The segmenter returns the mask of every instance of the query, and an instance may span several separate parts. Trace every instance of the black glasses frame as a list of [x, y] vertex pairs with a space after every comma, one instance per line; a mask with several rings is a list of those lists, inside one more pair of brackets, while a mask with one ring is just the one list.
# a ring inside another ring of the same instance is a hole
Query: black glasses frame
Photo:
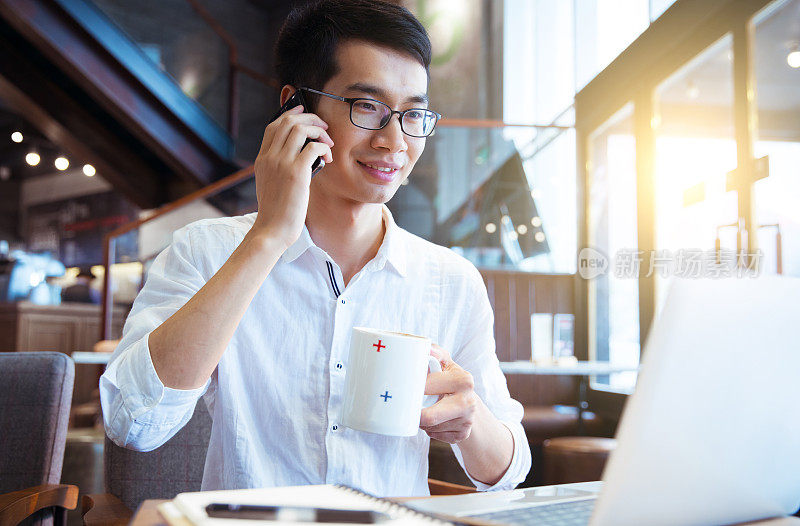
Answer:
[[[423, 138], [431, 136], [434, 132], [438, 120], [442, 118], [441, 114], [427, 108], [412, 108], [402, 111], [394, 110], [387, 104], [379, 100], [365, 97], [353, 97], [347, 98], [306, 87], [301, 87], [300, 90], [328, 97], [339, 101], [348, 103], [350, 106], [350, 120], [353, 125], [362, 129], [373, 130], [380, 130], [387, 126], [395, 114], [399, 115], [399, 120], [402, 132], [409, 136], [417, 138]], [[389, 108], [390, 114], [383, 125], [378, 128], [370, 128], [356, 124], [353, 120], [352, 112], [353, 112], [353, 103], [360, 100], [365, 100], [381, 104]], [[416, 135], [406, 132], [403, 125], [403, 119], [405, 114], [411, 111], [424, 111], [432, 113], [436, 116], [436, 121], [430, 133], [426, 135]]]

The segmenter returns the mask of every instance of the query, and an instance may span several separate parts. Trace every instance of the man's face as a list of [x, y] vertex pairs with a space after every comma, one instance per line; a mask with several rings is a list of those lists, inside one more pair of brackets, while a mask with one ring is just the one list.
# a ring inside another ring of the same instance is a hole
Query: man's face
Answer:
[[[391, 199], [400, 185], [407, 177], [424, 149], [425, 138], [410, 137], [402, 132], [398, 115], [393, 115], [389, 123], [382, 130], [368, 130], [357, 127], [350, 122], [350, 104], [325, 97], [320, 97], [316, 113], [330, 126], [327, 131], [334, 143], [332, 150], [333, 162], [326, 165], [322, 172], [313, 179], [312, 186], [316, 186], [327, 194], [358, 203], [384, 203]], [[427, 75], [424, 67], [412, 57], [394, 50], [359, 41], [345, 41], [338, 46], [336, 58], [339, 70], [321, 89], [326, 92], [344, 97], [360, 97], [376, 99], [399, 111], [411, 108], [428, 107], [418, 99], [426, 99]], [[389, 172], [377, 170], [373, 167], [390, 168]]]

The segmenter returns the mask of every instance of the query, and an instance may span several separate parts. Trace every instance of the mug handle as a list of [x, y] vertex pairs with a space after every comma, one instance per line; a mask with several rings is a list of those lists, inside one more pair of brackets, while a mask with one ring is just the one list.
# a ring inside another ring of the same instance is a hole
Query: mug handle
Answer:
[[[435, 356], [429, 356], [429, 361], [428, 366], [429, 372], [441, 372], [442, 370], [441, 363]], [[435, 404], [439, 399], [439, 395], [425, 395], [423, 401], [423, 408], [429, 407]]]

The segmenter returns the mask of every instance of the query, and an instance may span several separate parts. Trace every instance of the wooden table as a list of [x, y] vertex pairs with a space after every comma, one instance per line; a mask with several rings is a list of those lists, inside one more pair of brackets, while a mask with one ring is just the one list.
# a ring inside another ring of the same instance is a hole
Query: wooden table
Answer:
[[166, 500], [157, 500], [145, 500], [136, 511], [132, 520], [129, 526], [167, 526], [166, 522], [157, 509], [157, 506]]
[[584, 434], [584, 425], [583, 414], [588, 408], [588, 402], [587, 397], [589, 376], [605, 375], [622, 372], [638, 371], [639, 366], [614, 365], [607, 362], [591, 361], [580, 361], [576, 363], [567, 365], [548, 364], [543, 365], [528, 361], [500, 362], [501, 369], [504, 374], [549, 375], [567, 375], [580, 377], [578, 404], [578, 434]]

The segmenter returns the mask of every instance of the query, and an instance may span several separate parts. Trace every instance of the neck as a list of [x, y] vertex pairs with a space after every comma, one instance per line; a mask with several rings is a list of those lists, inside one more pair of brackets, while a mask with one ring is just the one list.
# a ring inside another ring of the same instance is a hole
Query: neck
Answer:
[[315, 244], [327, 252], [342, 269], [346, 283], [368, 262], [375, 257], [383, 240], [385, 232], [382, 215], [382, 205], [378, 203], [360, 203], [316, 192], [312, 186], [306, 220], [306, 225]]

